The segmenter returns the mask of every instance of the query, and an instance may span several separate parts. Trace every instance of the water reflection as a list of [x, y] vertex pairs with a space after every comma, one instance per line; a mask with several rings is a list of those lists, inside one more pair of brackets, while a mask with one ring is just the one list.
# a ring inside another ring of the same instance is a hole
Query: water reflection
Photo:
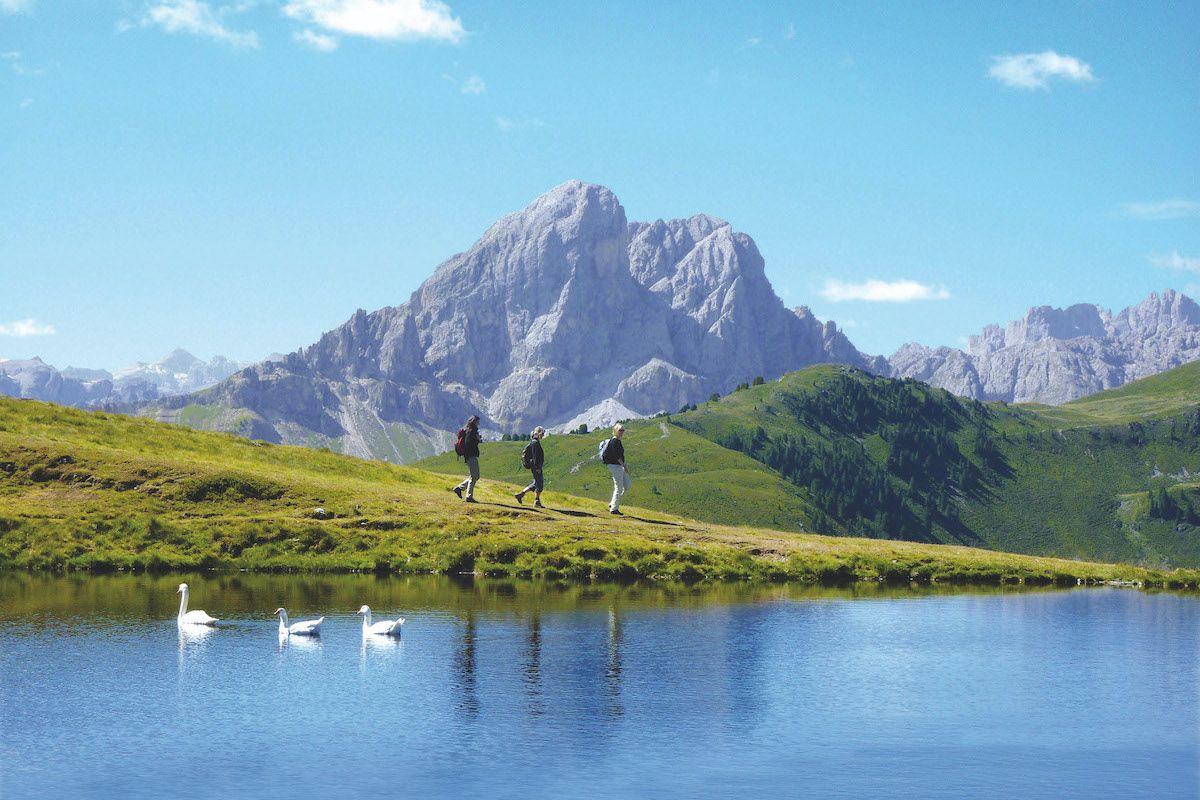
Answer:
[[536, 609], [530, 614], [526, 641], [523, 680], [527, 696], [527, 708], [530, 715], [536, 717], [541, 716], [544, 712], [542, 701], [541, 672], [541, 615]]
[[618, 609], [614, 607], [608, 610], [607, 667], [605, 677], [611, 703], [610, 712], [615, 717], [620, 717], [624, 712], [620, 701], [621, 677], [622, 668], [621, 655], [621, 640], [622, 636], [621, 619]]
[[479, 706], [476, 683], [476, 618], [473, 610], [467, 610], [462, 629], [462, 634], [455, 657], [455, 692], [459, 699], [457, 706], [467, 717], [472, 718], [478, 714]]
[[323, 645], [320, 634], [297, 636], [293, 636], [286, 633], [278, 633], [278, 651], [281, 653], [288, 649], [298, 652], [321, 652]]

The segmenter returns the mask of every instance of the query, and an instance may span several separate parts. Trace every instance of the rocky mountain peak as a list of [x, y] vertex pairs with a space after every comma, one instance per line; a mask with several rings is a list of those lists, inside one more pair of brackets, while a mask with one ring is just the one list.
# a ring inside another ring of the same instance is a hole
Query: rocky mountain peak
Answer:
[[203, 363], [201, 360], [183, 348], [176, 348], [158, 362], [158, 365], [172, 372], [183, 373], [187, 372], [197, 365]]
[[1115, 315], [1097, 305], [1079, 304], [1063, 309], [1041, 306], [1030, 309], [1021, 319], [1008, 323], [1004, 329], [990, 324], [979, 335], [971, 337], [966, 352], [944, 348], [933, 349], [914, 344], [902, 347], [889, 359], [893, 376], [924, 380], [958, 394], [979, 399], [1061, 403], [1169, 369], [1200, 357], [1200, 308], [1191, 298], [1171, 290], [1154, 294]]
[[446, 437], [471, 413], [479, 413], [491, 430], [525, 430], [536, 424], [551, 426], [672, 410], [761, 375], [771, 378], [814, 362], [835, 361], [868, 367], [868, 362], [835, 327], [787, 311], [768, 283], [762, 257], [752, 239], [718, 218], [701, 213], [684, 219], [630, 222], [615, 195], [604, 186], [569, 180], [492, 225], [469, 249], [446, 260], [405, 304], [355, 314], [344, 324], [282, 362], [256, 365], [201, 396], [179, 399], [251, 410], [282, 441], [337, 440], [346, 452], [400, 460], [415, 448], [445, 444]]

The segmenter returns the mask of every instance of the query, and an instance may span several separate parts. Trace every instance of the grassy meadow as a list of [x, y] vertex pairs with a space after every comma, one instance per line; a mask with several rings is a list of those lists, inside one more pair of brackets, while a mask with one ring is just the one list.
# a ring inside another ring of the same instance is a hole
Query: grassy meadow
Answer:
[[[644, 508], [637, 493], [625, 519], [609, 516], [602, 501], [550, 490], [545, 511], [517, 504], [510, 495], [516, 487], [485, 475], [475, 506], [463, 505], [448, 490], [453, 480], [423, 469], [395, 466], [296, 447], [279, 446], [113, 414], [85, 412], [32, 401], [0, 398], [0, 567], [97, 571], [238, 568], [261, 570], [372, 571], [387, 573], [473, 573], [487, 576], [582, 580], [795, 580], [826, 584], [863, 580], [894, 583], [1073, 584], [1077, 581], [1137, 581], [1148, 585], [1195, 586], [1200, 572], [1015, 555], [959, 546], [823, 536], [699, 521]], [[759, 467], [730, 456], [730, 469], [756, 473]]]

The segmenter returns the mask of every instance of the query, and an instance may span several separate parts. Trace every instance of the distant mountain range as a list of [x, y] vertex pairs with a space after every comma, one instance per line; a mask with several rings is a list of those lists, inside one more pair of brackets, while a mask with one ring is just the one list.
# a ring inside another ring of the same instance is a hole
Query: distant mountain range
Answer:
[[1200, 359], [1200, 307], [1191, 298], [1169, 289], [1117, 313], [1092, 305], [1081, 304], [1062, 309], [1041, 306], [1030, 309], [1023, 319], [1009, 322], [1004, 329], [992, 324], [970, 339], [966, 351], [942, 347], [934, 349], [916, 343], [905, 345], [890, 358], [891, 376], [914, 378], [972, 399], [1059, 404], [1149, 376]]
[[133, 366], [111, 372], [106, 370], [71, 367], [59, 370], [37, 358], [22, 360], [0, 360], [0, 395], [34, 399], [85, 408], [97, 408], [115, 406], [131, 406], [201, 389], [217, 383], [250, 364], [216, 356], [206, 362], [181, 349], [176, 349], [156, 363], [139, 362]]
[[114, 407], [196, 427], [403, 463], [446, 450], [465, 417], [478, 413], [490, 432], [526, 431], [537, 424], [561, 430], [676, 410], [760, 377], [768, 380], [815, 363], [845, 364], [886, 377], [912, 377], [969, 398], [1057, 404], [1200, 359], [1200, 307], [1188, 297], [1169, 290], [1115, 314], [1093, 305], [1035, 308], [1003, 329], [991, 324], [963, 350], [906, 344], [889, 359], [860, 352], [834, 323], [817, 320], [805, 306], [789, 310], [773, 291], [754, 241], [722, 220], [702, 213], [685, 219], [630, 222], [614, 194], [602, 186], [571, 180], [494, 224], [470, 249], [443, 262], [404, 304], [356, 314], [309, 347], [250, 366], [219, 359], [206, 364], [185, 353], [115, 374], [69, 369], [59, 372], [38, 361], [0, 362], [0, 392], [80, 406]]

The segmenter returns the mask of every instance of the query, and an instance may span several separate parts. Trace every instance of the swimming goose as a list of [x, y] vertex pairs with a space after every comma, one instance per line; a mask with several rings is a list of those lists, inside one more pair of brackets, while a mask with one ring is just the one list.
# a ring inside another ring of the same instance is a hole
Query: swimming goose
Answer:
[[280, 617], [279, 626], [279, 635], [284, 636], [288, 635], [309, 636], [319, 635], [319, 629], [324, 619], [323, 616], [314, 620], [305, 620], [289, 624], [289, 619], [286, 610], [280, 606], [274, 613]]
[[181, 626], [188, 625], [200, 625], [215, 626], [218, 620], [202, 610], [196, 610], [188, 611], [189, 589], [188, 584], [182, 582], [177, 590], [181, 595], [181, 601], [176, 623]]
[[401, 628], [405, 621], [404, 617], [393, 620], [385, 620], [373, 623], [371, 610], [368, 605], [363, 605], [357, 613], [364, 615], [362, 630], [364, 636], [369, 635], [401, 636]]

